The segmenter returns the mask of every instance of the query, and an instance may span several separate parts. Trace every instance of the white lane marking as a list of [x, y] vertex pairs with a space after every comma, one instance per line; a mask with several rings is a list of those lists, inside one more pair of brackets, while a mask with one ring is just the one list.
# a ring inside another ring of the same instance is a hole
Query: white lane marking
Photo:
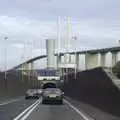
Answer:
[[82, 113], [84, 112], [82, 112], [72, 105], [69, 101], [65, 100], [63, 101], [67, 104], [75, 111], [79, 114], [80, 114], [81, 117], [85, 120], [95, 120], [93, 118], [89, 118], [85, 115]]
[[21, 99], [20, 97], [19, 99], [15, 99], [11, 100], [1, 103], [0, 102], [0, 106], [4, 105], [18, 101], [22, 100]]
[[40, 101], [38, 99], [37, 101], [27, 108], [20, 114], [15, 118], [12, 120], [18, 120], [27, 112], [35, 105]]
[[41, 102], [40, 100], [36, 105], [29, 110], [20, 120], [25, 120], [33, 111]]

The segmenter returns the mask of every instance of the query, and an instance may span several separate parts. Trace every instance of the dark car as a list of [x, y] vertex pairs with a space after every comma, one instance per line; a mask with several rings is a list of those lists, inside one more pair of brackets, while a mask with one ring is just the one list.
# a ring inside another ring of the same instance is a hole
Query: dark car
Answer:
[[39, 96], [36, 90], [37, 89], [31, 89], [27, 90], [27, 91], [25, 95], [25, 99], [34, 98], [40, 99], [39, 98]]
[[63, 94], [64, 94], [60, 89], [56, 88], [47, 88], [43, 90], [42, 98], [42, 102], [43, 104], [48, 103], [56, 103], [63, 104]]

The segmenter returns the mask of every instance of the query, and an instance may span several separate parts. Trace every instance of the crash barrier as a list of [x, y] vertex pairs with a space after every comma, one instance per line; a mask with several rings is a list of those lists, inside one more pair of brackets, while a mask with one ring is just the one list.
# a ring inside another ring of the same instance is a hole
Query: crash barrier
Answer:
[[120, 118], [120, 90], [115, 85], [112, 81], [103, 70], [102, 68], [94, 68], [96, 69], [86, 70], [88, 71], [78, 72], [75, 78], [74, 73], [67, 75], [69, 76], [64, 76], [65, 80], [64, 81], [64, 85], [63, 83], [62, 88], [64, 91], [66, 96], [70, 97], [77, 100], [85, 103], [90, 105], [107, 112], [116, 116], [119, 116]]

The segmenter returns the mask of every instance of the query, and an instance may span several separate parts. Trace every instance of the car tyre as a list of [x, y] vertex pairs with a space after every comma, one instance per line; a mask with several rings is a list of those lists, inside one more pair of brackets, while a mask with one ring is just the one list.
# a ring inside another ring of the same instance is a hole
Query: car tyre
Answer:
[[63, 104], [63, 100], [60, 100], [59, 103], [61, 106]]
[[42, 104], [45, 104], [46, 103], [43, 99], [42, 102]]

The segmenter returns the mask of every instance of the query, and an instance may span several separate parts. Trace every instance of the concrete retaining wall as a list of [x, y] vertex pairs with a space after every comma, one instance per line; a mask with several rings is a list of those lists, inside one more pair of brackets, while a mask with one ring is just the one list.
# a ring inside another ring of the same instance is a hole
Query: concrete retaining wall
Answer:
[[67, 76], [68, 78], [69, 79], [65, 81], [63, 87], [65, 94], [65, 95], [77, 100], [78, 100], [87, 104], [89, 104], [97, 108], [102, 109], [102, 110], [110, 113], [116, 116], [120, 116], [120, 92], [118, 88], [114, 85], [112, 81], [105, 73], [101, 68], [98, 68], [94, 69], [82, 72], [77, 73], [77, 77], [78, 78], [74, 79], [74, 74], [71, 74]]
[[12, 72], [8, 72], [7, 74], [7, 78], [6, 82], [4, 78], [4, 74], [2, 71], [0, 74], [0, 101], [2, 100], [6, 100], [17, 97], [17, 96], [21, 96], [25, 94], [25, 92], [27, 89], [35, 87], [36, 88], [38, 87], [39, 89], [39, 84], [41, 84], [37, 82], [40, 82], [35, 80], [37, 79], [33, 78], [28, 79], [28, 77], [27, 76], [23, 76], [22, 77], [21, 72], [17, 71], [19, 72], [10, 71]]

